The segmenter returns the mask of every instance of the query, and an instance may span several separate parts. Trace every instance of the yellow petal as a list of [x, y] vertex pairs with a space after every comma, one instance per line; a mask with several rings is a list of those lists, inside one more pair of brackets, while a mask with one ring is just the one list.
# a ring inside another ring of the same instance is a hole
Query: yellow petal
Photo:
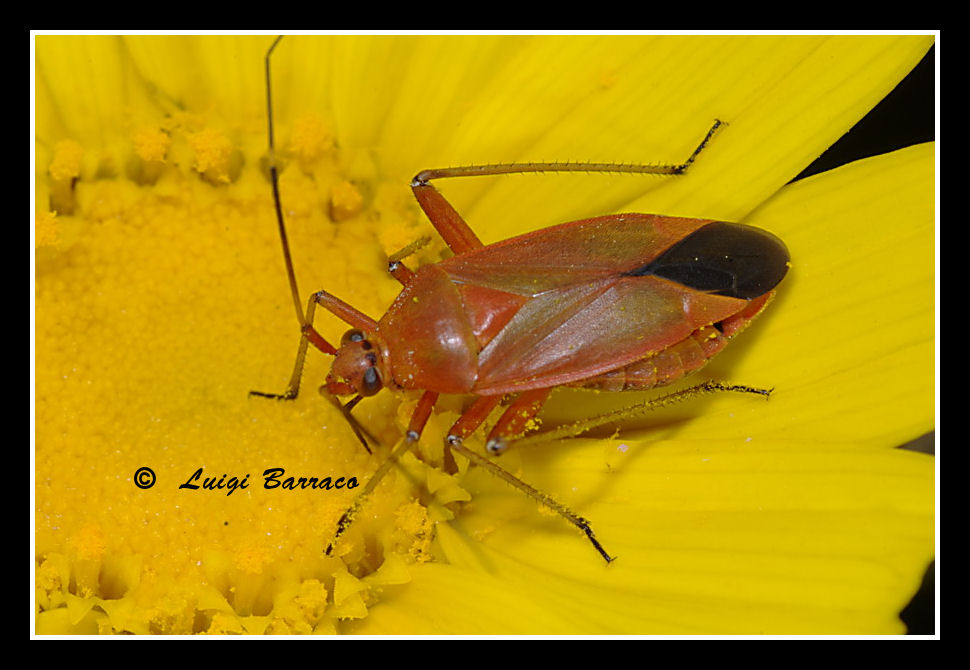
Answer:
[[[538, 517], [534, 504], [473, 468], [445, 487], [414, 456], [402, 461], [355, 520], [338, 557], [321, 554], [354, 490], [263, 489], [262, 471], [281, 467], [291, 477], [370, 477], [382, 456], [367, 457], [334, 409], [311, 392], [329, 368], [325, 356], [310, 356], [300, 398], [289, 404], [248, 398], [248, 390], [283, 390], [298, 335], [280, 258], [270, 191], [259, 164], [266, 147], [262, 68], [268, 37], [243, 38], [46, 38], [38, 42], [38, 117], [36, 180], [46, 180], [57, 142], [73, 139], [83, 147], [78, 183], [69, 185], [83, 227], [39, 266], [36, 290], [36, 547], [40, 601], [37, 632], [246, 632], [353, 629], [338, 618], [367, 616], [356, 630], [416, 630], [581, 632], [656, 631], [755, 630], [777, 608], [797, 610], [773, 629], [817, 630], [813, 611], [836, 607], [835, 589], [806, 588], [834, 564], [839, 585], [878, 541], [845, 558], [840, 542], [815, 542], [820, 558], [774, 564], [773, 546], [793, 544], [792, 525], [817, 539], [826, 520], [805, 492], [795, 510], [780, 506], [779, 491], [794, 483], [826, 493], [830, 474], [803, 477], [827, 458], [838, 473], [840, 446], [786, 443], [785, 414], [810, 438], [866, 439], [858, 423], [823, 428], [845, 395], [812, 406], [826, 379], [798, 374], [799, 354], [757, 356], [765, 339], [800, 348], [812, 336], [790, 325], [789, 315], [820, 308], [811, 288], [830, 270], [809, 241], [794, 235], [791, 297], [780, 296], [727, 369], [741, 381], [771, 385], [771, 363], [779, 363], [777, 402], [707, 398], [687, 416], [739, 416], [736, 434], [772, 429], [750, 454], [734, 442], [710, 448], [733, 478], [672, 477], [638, 445], [607, 459], [603, 441], [511, 453], [502, 463], [589, 516], [607, 547], [649, 579], [605, 567], [582, 537], [556, 517]], [[442, 188], [487, 240], [589, 213], [615, 212], [647, 190], [652, 211], [733, 218], [749, 213], [876, 100], [930, 43], [926, 38], [828, 39], [489, 38], [359, 38], [285, 39], [274, 62], [278, 147], [285, 165], [281, 184], [302, 295], [323, 287], [377, 317], [398, 293], [378, 240], [408, 245], [429, 228], [410, 199], [406, 180], [421, 168], [489, 161], [595, 159], [675, 162], [683, 159], [718, 115], [732, 122], [685, 179], [530, 177], [456, 182]], [[877, 460], [873, 476], [849, 448], [844, 463], [857, 462], [838, 490], [858, 488], [863, 497], [834, 500], [853, 514], [835, 533], [857, 537], [868, 524], [898, 556], [896, 581], [880, 572], [865, 590], [889, 594], [861, 600], [857, 630], [885, 630], [926, 554], [925, 466]], [[419, 554], [453, 564], [413, 565], [406, 584], [401, 567], [425, 522], [399, 510], [415, 498], [429, 506], [428, 519], [439, 519], [440, 540]], [[400, 434], [396, 398], [382, 393], [354, 410], [360, 422], [390, 445]], [[345, 180], [359, 189], [365, 212], [336, 226], [330, 219], [332, 186]], [[890, 345], [827, 352], [819, 357], [876, 372], [875, 354], [892, 355]], [[307, 618], [286, 594], [313, 581], [336, 600]], [[751, 595], [705, 609], [720, 585], [712, 566], [723, 562]], [[669, 451], [670, 472], [689, 471], [703, 446], [684, 435]], [[227, 160], [201, 165], [192, 134], [206, 132], [219, 139]], [[731, 488], [751, 485], [775, 511], [759, 523], [753, 494], [731, 507]], [[881, 471], [909, 485], [867, 507]], [[672, 530], [660, 517], [698, 532], [697, 539], [655, 552]], [[894, 505], [905, 512], [913, 548], [886, 532]], [[460, 405], [448, 399], [426, 434], [437, 443]], [[915, 416], [901, 416], [881, 439], [927, 425], [920, 402]], [[103, 539], [96, 566], [78, 553], [92, 529]], [[754, 545], [761, 573], [739, 569], [742, 539]], [[750, 472], [762, 460], [781, 472], [776, 488]], [[347, 326], [319, 313], [318, 329], [334, 341]], [[200, 467], [216, 490], [178, 488]], [[149, 465], [158, 477], [152, 490], [135, 487], [135, 471]], [[698, 419], [690, 427], [724, 438], [725, 424]], [[642, 605], [670, 597], [688, 607], [647, 612]], [[804, 88], [810, 91], [775, 120], [770, 111]], [[822, 316], [826, 346], [845, 327]], [[813, 110], [792, 136], [782, 133], [805, 108]], [[657, 580], [663, 567], [674, 574], [672, 597]], [[676, 505], [708, 489], [697, 511]], [[638, 537], [644, 527], [659, 529], [647, 547]], [[419, 252], [426, 263], [442, 249], [439, 243]], [[421, 616], [392, 607], [422, 602]], [[423, 443], [422, 456], [433, 464], [441, 455]], [[656, 440], [676, 434], [675, 423], [654, 433]], [[758, 578], [789, 566], [793, 577]], [[825, 53], [846, 59], [846, 68], [833, 68]], [[385, 580], [361, 579], [385, 566]], [[404, 559], [380, 555], [400, 546]], [[923, 324], [889, 338], [925, 331]]]
[[[766, 418], [758, 424], [762, 434], [803, 439], [845, 439], [864, 444], [892, 447], [932, 430], [934, 423], [934, 144], [926, 144], [858, 162], [787, 187], [745, 221], [774, 230], [786, 240], [792, 256], [792, 270], [761, 321], [743, 336], [743, 344], [713, 364], [712, 376], [729, 369], [732, 379], [775, 388]], [[703, 419], [692, 427], [704, 436]], [[758, 407], [743, 415], [755, 420]]]
[[[583, 40], [586, 49], [567, 50], [586, 66], [573, 65], [579, 76], [569, 88], [566, 114], [553, 115], [537, 98], [551, 88], [563, 71], [546, 67], [517, 91], [515, 111], [527, 121], [545, 124], [546, 133], [505, 157], [481, 147], [498, 146], [503, 129], [520, 126], [510, 118], [495, 124], [476, 149], [483, 157], [466, 150], [437, 160], [445, 164], [509, 161], [578, 161], [603, 160], [632, 163], [679, 163], [687, 158], [716, 118], [728, 122], [684, 178], [629, 177], [573, 175], [504, 178], [447, 183], [443, 188], [489, 242], [507, 237], [515, 230], [539, 228], [563, 221], [615, 211], [636, 211], [737, 221], [774, 193], [840, 137], [917, 63], [933, 41], [925, 37], [763, 37], [632, 38], [613, 41]], [[597, 69], [611, 73], [605, 86], [596, 76]]]
[[[605, 460], [599, 445], [579, 440], [531, 450], [503, 464], [589, 518], [604, 546], [620, 558], [604, 572], [590, 547], [558, 517], [539, 521], [534, 504], [514, 505], [515, 492], [482, 476], [458, 523], [472, 536], [517, 562], [509, 566], [469, 540], [448, 552], [449, 562], [476, 568], [528, 592], [530, 601], [583, 621], [573, 632], [680, 633], [883, 633], [904, 631], [896, 615], [917, 587], [933, 548], [933, 459], [899, 450], [882, 451], [933, 427], [932, 362], [932, 203], [933, 145], [926, 145], [859, 162], [789, 187], [751, 216], [753, 223], [781, 226], [795, 256], [808, 256], [804, 272], [797, 261], [779, 299], [736, 347], [743, 351], [723, 365], [735, 379], [777, 386], [768, 403], [739, 396], [705, 399], [677, 409], [690, 423], [672, 423], [669, 412], [652, 419], [662, 426], [641, 436], [614, 440], [626, 455]], [[386, 610], [415, 606], [406, 596], [379, 606], [360, 632], [401, 615]], [[437, 633], [477, 630], [472, 618], [445, 624], [421, 621]], [[528, 633], [555, 633], [557, 620], [537, 615]], [[865, 334], [884, 316], [897, 325], [872, 342]], [[815, 342], [803, 356], [790, 356], [810, 326]], [[417, 571], [413, 579], [436, 593], [440, 577]], [[537, 574], [561, 574], [563, 583], [545, 583]], [[872, 269], [873, 259], [898, 259], [887, 267]], [[492, 631], [519, 632], [520, 621]], [[568, 590], [568, 603], [547, 599]], [[845, 346], [845, 340], [863, 340], [872, 346]], [[831, 241], [845, 237], [848, 242], [834, 251]], [[813, 267], [828, 251], [836, 259]], [[493, 612], [505, 607], [497, 596]], [[622, 574], [622, 587], [609, 581]], [[751, 343], [747, 336], [764, 329]]]

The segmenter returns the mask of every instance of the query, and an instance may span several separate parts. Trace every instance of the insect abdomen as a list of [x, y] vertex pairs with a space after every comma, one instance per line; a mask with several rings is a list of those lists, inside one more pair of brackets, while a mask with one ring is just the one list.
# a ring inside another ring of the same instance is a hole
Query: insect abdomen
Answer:
[[697, 330], [685, 339], [661, 351], [643, 358], [627, 365], [589, 379], [574, 383], [569, 386], [607, 391], [620, 391], [645, 390], [670, 384], [699, 369], [727, 345], [728, 339], [716, 328], [708, 326]]

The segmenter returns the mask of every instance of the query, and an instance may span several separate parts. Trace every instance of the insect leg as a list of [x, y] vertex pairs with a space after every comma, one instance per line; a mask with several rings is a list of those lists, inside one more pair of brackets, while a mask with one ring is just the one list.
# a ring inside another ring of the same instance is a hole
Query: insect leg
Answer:
[[763, 396], [767, 399], [773, 390], [742, 385], [729, 384], [715, 381], [707, 381], [691, 387], [637, 403], [605, 414], [585, 419], [550, 430], [516, 440], [515, 446], [522, 446], [532, 443], [545, 442], [551, 440], [578, 436], [591, 430], [602, 426], [639, 417], [651, 411], [711, 393], [732, 392], [754, 394]]
[[684, 174], [697, 157], [703, 150], [720, 126], [728, 124], [716, 118], [714, 123], [700, 143], [684, 163], [680, 164], [679, 166], [675, 166], [676, 170], [673, 174]]
[[488, 434], [486, 448], [491, 454], [497, 455], [505, 451], [509, 445], [509, 439], [523, 434], [542, 408], [552, 390], [552, 388], [531, 390], [521, 393], [504, 412], [498, 421]]
[[259, 391], [250, 391], [250, 395], [289, 400], [295, 399], [298, 395], [307, 351], [308, 344], [312, 344], [324, 354], [335, 355], [337, 350], [314, 329], [313, 322], [316, 305], [320, 305], [347, 323], [362, 330], [373, 332], [377, 325], [374, 320], [341, 300], [324, 291], [319, 291], [309, 297], [305, 315], [301, 319], [301, 336], [296, 359], [289, 383], [285, 391], [281, 394], [268, 393]]
[[362, 505], [402, 454], [412, 445], [412, 441], [405, 439], [397, 446], [391, 454], [379, 467], [359, 494], [350, 508], [344, 512], [338, 521], [336, 532], [325, 550], [325, 555], [330, 556], [339, 538], [349, 527]]
[[411, 183], [412, 191], [420, 206], [443, 239], [456, 255], [484, 247], [484, 245], [460, 215], [441, 193], [427, 181], [435, 175], [424, 179], [420, 178], [429, 171], [425, 171], [416, 176]]
[[312, 327], [312, 323], [316, 302], [311, 295], [307, 305], [306, 316], [302, 323], [301, 334], [296, 359], [289, 383], [283, 393], [279, 394], [251, 390], [248, 395], [287, 400], [295, 399], [298, 395], [307, 351], [308, 344], [313, 343], [315, 347], [325, 354], [336, 355], [336, 349]]
[[412, 443], [417, 442], [430, 416], [432, 410], [438, 398], [439, 394], [433, 391], [425, 391], [419, 401], [412, 415], [406, 435], [406, 439]]
[[439, 394], [432, 391], [425, 391], [418, 403], [412, 416], [404, 439], [401, 443], [381, 465], [364, 487], [363, 491], [359, 493], [351, 507], [345, 511], [338, 521], [335, 533], [325, 550], [325, 554], [330, 556], [335, 545], [340, 537], [349, 527], [360, 508], [379, 483], [404, 452], [417, 442], [430, 416], [431, 412]]
[[399, 262], [418, 251], [429, 244], [431, 241], [431, 236], [423, 236], [413, 241], [400, 250], [389, 256], [388, 260], [389, 264]]
[[[609, 564], [613, 559], [598, 541], [588, 521], [584, 518], [577, 515], [564, 505], [519, 479], [493, 462], [464, 446], [463, 439], [473, 432], [499, 403], [502, 396], [480, 396], [452, 427], [446, 439], [447, 447], [460, 453], [472, 463], [481, 467], [534, 499], [543, 505], [555, 511], [568, 521], [584, 532], [594, 547]], [[548, 396], [548, 390], [522, 393], [526, 398], [516, 411], [521, 411], [522, 407], [534, 405], [538, 401], [537, 412], [545, 398], [538, 399], [542, 395]], [[517, 405], [513, 403], [506, 412], [512, 411]]]
[[481, 396], [469, 407], [465, 410], [449, 431], [445, 441], [445, 470], [450, 474], [457, 473], [457, 466], [454, 462], [450, 449], [453, 444], [459, 443], [474, 432], [484, 421], [495, 407], [501, 402], [502, 396]]
[[[718, 129], [728, 123], [716, 120], [697, 147], [683, 163], [654, 165], [601, 162], [544, 162], [502, 163], [483, 165], [473, 165], [424, 170], [416, 175], [412, 181], [412, 188], [420, 204], [422, 197], [433, 198], [431, 195], [419, 194], [419, 188], [431, 188], [429, 184], [430, 180], [455, 177], [551, 172], [603, 172], [631, 174], [681, 175], [686, 173], [697, 157], [706, 147]], [[445, 209], [436, 201], [432, 201], [431, 206], [437, 215], [438, 208]], [[438, 226], [428, 209], [423, 202], [422, 207], [427, 212], [433, 223]], [[445, 200], [439, 193], [438, 198]], [[461, 221], [461, 225], [468, 225]]]
[[438, 232], [456, 255], [480, 248], [484, 245], [460, 215], [441, 193], [429, 183], [435, 179], [471, 176], [498, 175], [519, 173], [564, 172], [604, 172], [630, 174], [684, 175], [715, 133], [725, 122], [716, 120], [697, 147], [683, 163], [654, 165], [601, 162], [545, 162], [503, 163], [484, 165], [473, 165], [424, 170], [420, 172], [412, 179], [411, 186], [414, 196]]
[[541, 504], [553, 510], [578, 528], [582, 530], [594, 547], [609, 564], [616, 558], [610, 556], [596, 538], [588, 520], [577, 515], [564, 505], [519, 479], [490, 460], [465, 447], [459, 438], [450, 443], [451, 448], [463, 455], [471, 462], [485, 469], [495, 476], [521, 491]]
[[404, 286], [407, 286], [412, 280], [415, 274], [400, 261], [389, 261], [388, 266], [388, 272], [398, 281]]
[[415, 274], [403, 264], [402, 260], [428, 244], [432, 239], [428, 236], [422, 236], [392, 255], [388, 259], [388, 272], [403, 285], [407, 286]]

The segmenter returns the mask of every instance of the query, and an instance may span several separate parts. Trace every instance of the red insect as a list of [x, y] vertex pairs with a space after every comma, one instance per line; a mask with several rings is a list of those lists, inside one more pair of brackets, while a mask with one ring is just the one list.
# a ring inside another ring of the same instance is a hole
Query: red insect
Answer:
[[[555, 510], [582, 530], [607, 562], [613, 560], [596, 539], [588, 521], [462, 444], [507, 394], [518, 394], [488, 434], [487, 450], [500, 454], [538, 413], [554, 387], [567, 386], [616, 391], [649, 389], [671, 383], [702, 367], [764, 308], [787, 271], [789, 257], [785, 244], [768, 232], [739, 224], [645, 214], [617, 214], [566, 223], [485, 246], [445, 198], [428, 182], [446, 177], [545, 171], [614, 171], [683, 175], [721, 123], [717, 121], [685, 163], [672, 166], [620, 166], [612, 164], [511, 164], [422, 171], [410, 183], [419, 204], [455, 256], [412, 272], [395, 257], [388, 270], [404, 287], [382, 318], [375, 320], [323, 290], [312, 295], [302, 314], [280, 207], [275, 164], [271, 172], [288, 275], [303, 335], [290, 385], [282, 395], [253, 393], [282, 398], [296, 398], [308, 343], [335, 358], [325, 386], [335, 396], [355, 395], [344, 407], [346, 417], [359, 400], [386, 388], [424, 390], [402, 443], [369, 481], [355, 506], [340, 519], [334, 542], [349, 524], [357, 508], [404, 449], [416, 442], [440, 394], [470, 394], [477, 398], [448, 432], [445, 468], [455, 473], [453, 449]], [[335, 348], [312, 327], [316, 304], [322, 306], [353, 327]], [[768, 393], [758, 389], [717, 385], [699, 390], [734, 390]], [[265, 60], [269, 101], [269, 61], [272, 47]]]

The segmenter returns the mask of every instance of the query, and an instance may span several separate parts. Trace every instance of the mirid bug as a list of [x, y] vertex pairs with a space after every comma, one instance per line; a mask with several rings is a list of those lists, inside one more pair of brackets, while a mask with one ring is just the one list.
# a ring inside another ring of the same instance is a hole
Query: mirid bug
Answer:
[[[476, 398], [446, 435], [445, 469], [456, 473], [453, 450], [551, 508], [581, 530], [607, 562], [613, 560], [596, 538], [588, 521], [463, 444], [508, 394], [516, 396], [487, 435], [486, 449], [493, 454], [502, 453], [539, 413], [553, 388], [564, 386], [614, 391], [651, 389], [672, 383], [702, 367], [763, 310], [787, 271], [789, 256], [784, 243], [766, 231], [733, 223], [645, 214], [615, 214], [561, 224], [486, 246], [431, 182], [443, 178], [523, 172], [580, 171], [683, 175], [723, 123], [716, 121], [690, 156], [681, 165], [645, 165], [533, 163], [474, 166], [420, 171], [409, 185], [419, 205], [454, 256], [412, 271], [402, 262], [408, 251], [390, 258], [389, 272], [404, 288], [380, 320], [375, 320], [322, 289], [311, 295], [303, 312], [290, 254], [280, 200], [274, 152], [270, 62], [279, 37], [268, 50], [265, 61], [269, 134], [270, 173], [280, 235], [291, 292], [302, 336], [290, 382], [283, 394], [251, 393], [286, 400], [297, 397], [308, 344], [335, 358], [325, 386], [332, 396], [354, 396], [341, 408], [365, 447], [368, 441], [349, 411], [362, 399], [386, 388], [423, 390], [404, 439], [370, 479], [353, 507], [341, 517], [328, 554], [362, 502], [403, 452], [417, 441], [440, 394], [469, 394]], [[314, 313], [318, 304], [352, 327], [335, 347], [314, 329]], [[682, 395], [724, 390], [768, 394], [763, 389], [708, 383], [686, 390]]]

